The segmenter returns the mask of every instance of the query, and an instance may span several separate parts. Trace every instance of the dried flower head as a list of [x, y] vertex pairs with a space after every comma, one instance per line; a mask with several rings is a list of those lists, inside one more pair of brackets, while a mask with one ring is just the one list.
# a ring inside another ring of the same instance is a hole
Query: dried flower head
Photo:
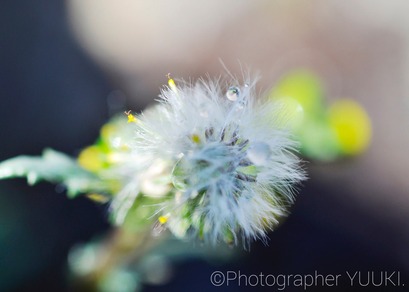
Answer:
[[215, 242], [221, 239], [230, 244], [236, 244], [240, 238], [244, 243], [257, 238], [264, 239], [267, 231], [277, 223], [277, 218], [286, 214], [288, 206], [294, 201], [294, 186], [304, 179], [304, 174], [299, 165], [299, 160], [295, 153], [296, 144], [286, 129], [285, 117], [279, 104], [255, 98], [255, 84], [248, 81], [241, 86], [235, 77], [228, 81], [221, 79], [213, 81], [200, 80], [194, 84], [183, 82], [178, 87], [171, 78], [168, 86], [162, 90], [160, 104], [148, 112], [129, 118], [135, 123], [137, 136], [133, 145], [133, 151], [145, 157], [148, 166], [156, 161], [165, 161], [174, 165], [172, 173], [172, 182], [176, 189], [170, 199], [161, 204], [158, 213], [162, 213], [156, 228], [168, 227], [175, 235], [184, 238], [192, 234], [198, 234], [201, 240]]

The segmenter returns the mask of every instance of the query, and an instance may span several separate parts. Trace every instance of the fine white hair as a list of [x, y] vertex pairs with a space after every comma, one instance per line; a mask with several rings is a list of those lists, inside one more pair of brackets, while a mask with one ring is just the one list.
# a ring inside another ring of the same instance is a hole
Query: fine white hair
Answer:
[[283, 108], [279, 104], [267, 99], [258, 98], [255, 89], [256, 81], [251, 82], [246, 76], [241, 85], [237, 78], [219, 78], [215, 80], [201, 79], [194, 83], [181, 81], [177, 87], [171, 79], [170, 86], [162, 89], [158, 106], [137, 116], [136, 131], [137, 136], [133, 143], [133, 150], [147, 159], [146, 167], [159, 159], [173, 163], [172, 181], [177, 190], [171, 198], [159, 206], [158, 213], [166, 216], [166, 224], [175, 235], [183, 238], [190, 235], [198, 235], [202, 240], [214, 242], [222, 240], [235, 245], [240, 239], [244, 242], [258, 238], [264, 239], [268, 230], [275, 226], [279, 217], [286, 215], [288, 208], [294, 201], [295, 186], [305, 178], [299, 159], [296, 154], [297, 142], [289, 133]]

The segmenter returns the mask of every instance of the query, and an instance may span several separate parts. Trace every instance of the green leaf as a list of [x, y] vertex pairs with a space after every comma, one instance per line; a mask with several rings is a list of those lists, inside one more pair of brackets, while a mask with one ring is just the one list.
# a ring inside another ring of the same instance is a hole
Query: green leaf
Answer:
[[259, 171], [257, 167], [258, 166], [252, 165], [245, 167], [238, 167], [237, 170], [238, 171], [243, 173], [251, 177], [256, 179]]
[[174, 167], [172, 171], [172, 182], [174, 186], [175, 187], [180, 190], [182, 191], [186, 191], [188, 187], [187, 188], [186, 180], [188, 176], [188, 171], [186, 171], [186, 169], [181, 166], [183, 157], [182, 159], [177, 162]]
[[55, 151], [51, 149], [45, 149], [41, 157], [29, 156], [20, 156], [6, 160], [0, 163], [0, 179], [4, 179], [18, 177], [26, 177], [29, 185], [35, 185], [39, 180], [44, 180], [53, 183], [63, 183], [67, 188], [67, 196], [74, 197], [80, 193], [93, 192], [104, 193], [109, 192], [110, 187], [110, 183], [89, 172], [81, 167], [74, 159], [60, 152]]

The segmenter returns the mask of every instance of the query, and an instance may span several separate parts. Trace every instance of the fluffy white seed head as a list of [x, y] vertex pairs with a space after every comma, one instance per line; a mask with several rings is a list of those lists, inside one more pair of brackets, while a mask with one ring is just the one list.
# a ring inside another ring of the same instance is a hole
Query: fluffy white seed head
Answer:
[[180, 237], [196, 234], [205, 241], [215, 242], [221, 239], [233, 245], [241, 238], [246, 243], [249, 239], [264, 238], [267, 230], [272, 228], [277, 222], [277, 218], [286, 214], [287, 207], [294, 201], [294, 186], [305, 178], [299, 164], [299, 160], [294, 153], [296, 144], [287, 131], [281, 107], [277, 104], [257, 98], [255, 92], [255, 82], [251, 83], [247, 80], [241, 86], [237, 79], [208, 81], [202, 79], [194, 84], [183, 82], [177, 87], [171, 79], [170, 86], [162, 90], [160, 104], [148, 111], [138, 116], [137, 135], [134, 144], [134, 149], [138, 154], [146, 157], [149, 165], [160, 159], [173, 163], [172, 182], [178, 190], [172, 198], [161, 206], [160, 211], [166, 215], [166, 223], [174, 234]]

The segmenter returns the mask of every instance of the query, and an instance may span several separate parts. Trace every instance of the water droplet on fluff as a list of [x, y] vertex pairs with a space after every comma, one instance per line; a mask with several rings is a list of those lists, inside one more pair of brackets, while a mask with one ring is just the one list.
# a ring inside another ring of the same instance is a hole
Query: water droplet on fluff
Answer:
[[232, 101], [236, 101], [238, 97], [240, 92], [239, 88], [235, 87], [230, 87], [227, 92], [226, 95], [227, 98]]
[[263, 142], [257, 142], [250, 146], [250, 147], [247, 153], [247, 157], [251, 160], [250, 161], [256, 165], [262, 165], [266, 164], [266, 163], [271, 156], [271, 150], [268, 144]]
[[199, 107], [200, 115], [205, 118], [208, 118], [209, 116], [208, 106], [205, 104], [201, 104]]
[[243, 101], [239, 101], [237, 105], [237, 109], [240, 110], [241, 110], [245, 107], [245, 103]]

